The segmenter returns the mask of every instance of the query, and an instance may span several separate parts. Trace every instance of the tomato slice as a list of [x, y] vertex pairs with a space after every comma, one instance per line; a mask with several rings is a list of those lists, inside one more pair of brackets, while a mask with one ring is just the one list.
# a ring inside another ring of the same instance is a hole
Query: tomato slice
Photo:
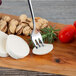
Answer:
[[59, 33], [59, 39], [60, 41], [65, 43], [68, 42], [69, 42], [74, 38], [75, 28], [73, 25], [67, 25], [67, 27], [64, 27]]

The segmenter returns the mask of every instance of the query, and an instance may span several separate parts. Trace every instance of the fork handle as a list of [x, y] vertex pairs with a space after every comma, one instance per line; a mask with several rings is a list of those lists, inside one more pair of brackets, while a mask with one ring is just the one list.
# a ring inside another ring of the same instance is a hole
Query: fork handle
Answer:
[[34, 33], [36, 28], [35, 22], [35, 18], [33, 9], [31, 0], [28, 0], [28, 3], [31, 14], [33, 23], [33, 29], [32, 33]]

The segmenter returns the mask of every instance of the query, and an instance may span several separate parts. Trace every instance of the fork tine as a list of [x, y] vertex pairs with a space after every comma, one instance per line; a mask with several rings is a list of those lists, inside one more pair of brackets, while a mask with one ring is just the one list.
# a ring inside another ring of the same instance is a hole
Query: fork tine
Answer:
[[42, 34], [38, 33], [39, 35], [39, 39], [42, 44], [43, 44], [43, 40], [41, 35]]
[[36, 48], [38, 48], [36, 44], [36, 41], [32, 39], [33, 42]]
[[41, 36], [39, 39], [42, 45], [43, 47], [44, 45], [43, 41]]
[[38, 39], [36, 39], [36, 41], [39, 47], [40, 47], [40, 44]]

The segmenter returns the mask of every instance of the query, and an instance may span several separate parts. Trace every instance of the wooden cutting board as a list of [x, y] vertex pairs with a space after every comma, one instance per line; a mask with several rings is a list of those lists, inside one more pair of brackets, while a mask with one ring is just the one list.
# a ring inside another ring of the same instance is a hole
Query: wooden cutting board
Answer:
[[[65, 75], [76, 76], [76, 41], [74, 38], [73, 42], [64, 44], [59, 42], [59, 41], [54, 42], [54, 47], [53, 51], [46, 55], [42, 56], [38, 56], [34, 55], [31, 53], [26, 57], [22, 59], [16, 60], [10, 57], [4, 58], [0, 58], [0, 67], [3, 67], [12, 68], [26, 70], [36, 71], [50, 73], [60, 74]], [[56, 28], [59, 28], [61, 29], [66, 26], [63, 24], [51, 22], [49, 22], [48, 25], [56, 25]], [[18, 19], [18, 17], [16, 17], [18, 16], [8, 15], [12, 18]], [[19, 36], [21, 37], [25, 40], [28, 38], [24, 36]], [[1, 14], [0, 12], [0, 17], [6, 15], [8, 14]]]

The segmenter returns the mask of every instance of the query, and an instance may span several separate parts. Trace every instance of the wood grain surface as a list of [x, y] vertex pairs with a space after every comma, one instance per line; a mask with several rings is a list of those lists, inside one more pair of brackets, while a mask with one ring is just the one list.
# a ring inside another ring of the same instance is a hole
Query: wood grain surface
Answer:
[[[73, 42], [65, 44], [61, 43], [58, 41], [54, 42], [54, 50], [48, 54], [43, 56], [37, 56], [31, 53], [30, 54], [30, 55], [22, 59], [17, 60], [13, 59], [10, 57], [4, 58], [0, 58], [0, 67], [5, 67], [18, 69], [29, 70], [42, 72], [51, 73], [66, 75], [76, 76], [76, 41], [74, 38]], [[52, 22], [49, 22], [48, 25], [56, 25], [56, 28], [61, 28], [61, 29], [66, 26], [63, 24], [56, 23]], [[15, 19], [19, 18], [16, 16], [9, 15], [11, 18], [17, 18]], [[21, 37], [25, 40], [27, 40], [27, 37], [23, 36], [19, 36]], [[0, 17], [4, 15], [7, 15], [5, 14], [0, 14]]]
[[[66, 24], [72, 24], [74, 20], [75, 22], [76, 18], [76, 0], [32, 0], [34, 10], [35, 14], [35, 16], [39, 16], [47, 19], [50, 21], [61, 23]], [[2, 0], [3, 2], [3, 3], [0, 7], [0, 11], [1, 13], [5, 13], [19, 16], [21, 14], [26, 13], [30, 18], [30, 14], [27, 3], [27, 0]], [[59, 75], [53, 74], [49, 74], [37, 72], [29, 71], [20, 70], [5, 68], [1, 68], [0, 66], [0, 76], [43, 76], [47, 75], [48, 76], [61, 76]]]

